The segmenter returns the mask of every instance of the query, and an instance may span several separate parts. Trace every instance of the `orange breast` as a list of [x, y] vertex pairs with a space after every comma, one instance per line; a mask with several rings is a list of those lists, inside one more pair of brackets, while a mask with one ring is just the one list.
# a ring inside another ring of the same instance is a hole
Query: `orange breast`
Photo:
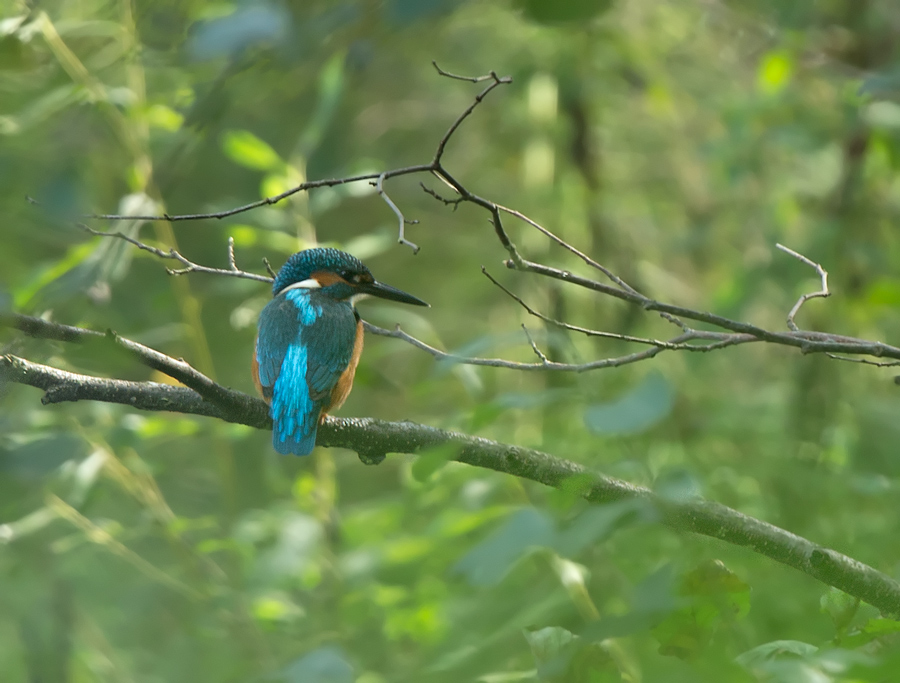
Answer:
[[352, 355], [349, 363], [345, 371], [343, 372], [331, 393], [329, 404], [323, 409], [322, 416], [331, 411], [340, 408], [351, 391], [356, 371], [363, 347], [364, 335], [363, 326], [361, 321], [357, 321], [356, 335]]
[[257, 391], [267, 403], [271, 403], [272, 394], [270, 389], [267, 392], [261, 384], [259, 377], [259, 366], [256, 351], [256, 340], [254, 341], [251, 365], [252, 378]]

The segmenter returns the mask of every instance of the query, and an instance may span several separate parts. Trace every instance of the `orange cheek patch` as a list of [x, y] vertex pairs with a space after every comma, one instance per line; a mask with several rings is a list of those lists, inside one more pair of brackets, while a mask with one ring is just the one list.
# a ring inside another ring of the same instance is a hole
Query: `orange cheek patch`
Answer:
[[326, 271], [318, 271], [311, 274], [311, 278], [319, 282], [322, 287], [326, 287], [338, 283], [345, 283], [346, 281], [338, 275], [334, 273]]

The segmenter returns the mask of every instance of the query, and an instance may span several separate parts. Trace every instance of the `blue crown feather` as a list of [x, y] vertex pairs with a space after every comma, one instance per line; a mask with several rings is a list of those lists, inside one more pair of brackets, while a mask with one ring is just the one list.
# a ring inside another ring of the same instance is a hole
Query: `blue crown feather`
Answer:
[[282, 267], [279, 271], [273, 284], [273, 295], [278, 295], [284, 288], [296, 283], [309, 279], [312, 273], [319, 271], [330, 271], [351, 270], [355, 272], [369, 273], [368, 268], [357, 258], [345, 252], [332, 248], [313, 248], [293, 254]]

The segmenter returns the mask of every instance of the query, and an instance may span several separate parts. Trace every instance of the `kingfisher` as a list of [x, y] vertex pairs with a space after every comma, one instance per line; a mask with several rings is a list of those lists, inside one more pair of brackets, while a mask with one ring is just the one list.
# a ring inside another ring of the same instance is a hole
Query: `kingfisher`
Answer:
[[332, 248], [313, 248], [293, 254], [278, 272], [273, 284], [273, 298], [260, 313], [252, 369], [255, 386], [270, 407], [269, 413], [273, 421], [273, 443], [275, 450], [282, 454], [308, 455], [314, 448], [318, 426], [327, 413], [340, 407], [350, 392], [363, 346], [363, 325], [354, 305], [361, 299], [370, 296], [420, 306], [430, 305], [403, 291], [375, 280], [370, 271], [360, 260], [348, 253]]

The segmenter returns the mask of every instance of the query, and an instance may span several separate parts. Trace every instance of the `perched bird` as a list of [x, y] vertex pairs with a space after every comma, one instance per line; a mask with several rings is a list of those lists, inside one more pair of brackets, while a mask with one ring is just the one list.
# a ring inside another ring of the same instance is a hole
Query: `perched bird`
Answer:
[[273, 297], [260, 314], [253, 363], [254, 381], [258, 390], [270, 405], [270, 415], [273, 420], [273, 445], [280, 454], [308, 455], [315, 445], [317, 428], [325, 414], [341, 406], [350, 392], [363, 345], [363, 326], [355, 307], [356, 301], [369, 295], [413, 305], [428, 306], [425, 302], [400, 290], [376, 281], [366, 266], [352, 255], [332, 248], [315, 248], [293, 254], [279, 271], [273, 285]]

